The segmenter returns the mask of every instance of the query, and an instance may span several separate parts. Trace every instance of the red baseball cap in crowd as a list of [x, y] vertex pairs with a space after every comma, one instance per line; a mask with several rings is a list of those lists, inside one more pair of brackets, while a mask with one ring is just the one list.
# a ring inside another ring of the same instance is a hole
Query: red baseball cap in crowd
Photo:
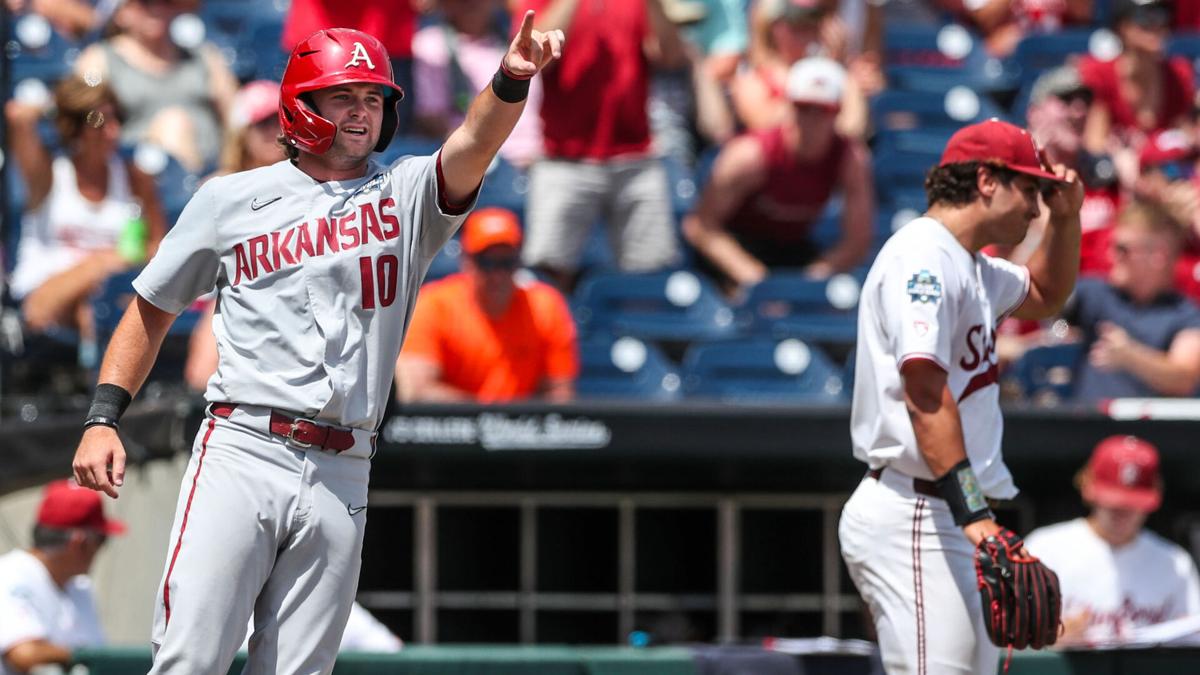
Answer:
[[124, 522], [105, 517], [101, 498], [98, 492], [79, 486], [72, 481], [60, 480], [46, 485], [36, 519], [38, 525], [54, 529], [66, 529], [79, 528], [97, 531], [112, 535], [123, 534], [127, 529]]
[[516, 215], [507, 209], [493, 207], [475, 210], [465, 221], [462, 242], [464, 252], [472, 256], [476, 255], [490, 247], [498, 245], [507, 245], [520, 248], [522, 240], [522, 232]]
[[949, 140], [940, 161], [941, 166], [975, 161], [997, 163], [1011, 170], [1047, 180], [1064, 182], [1051, 172], [1032, 136], [1025, 130], [1010, 123], [993, 118], [961, 128]]
[[234, 98], [231, 116], [231, 124], [238, 128], [248, 127], [270, 117], [277, 116], [281, 91], [279, 83], [268, 80], [256, 80], [243, 85], [237, 92]]
[[1084, 499], [1090, 503], [1101, 506], [1129, 509], [1147, 513], [1157, 510], [1161, 504], [1162, 488], [1159, 472], [1159, 455], [1155, 446], [1146, 441], [1131, 435], [1106, 437], [1096, 446], [1086, 467], [1082, 485]]
[[1151, 135], [1143, 145], [1139, 155], [1139, 164], [1141, 170], [1160, 165], [1185, 160], [1193, 160], [1200, 156], [1200, 149], [1197, 148], [1188, 134], [1181, 130], [1171, 129], [1157, 131]]

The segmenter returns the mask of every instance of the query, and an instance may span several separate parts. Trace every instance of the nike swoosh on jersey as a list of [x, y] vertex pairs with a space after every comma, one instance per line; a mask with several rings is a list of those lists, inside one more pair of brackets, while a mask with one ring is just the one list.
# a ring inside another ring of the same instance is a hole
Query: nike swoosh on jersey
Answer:
[[353, 507], [347, 502], [347, 509], [350, 516], [354, 516], [363, 511], [368, 507], [365, 505], [358, 507]]
[[282, 199], [281, 195], [266, 201], [261, 201], [257, 198], [253, 199], [250, 205], [251, 211], [257, 211], [273, 203]]

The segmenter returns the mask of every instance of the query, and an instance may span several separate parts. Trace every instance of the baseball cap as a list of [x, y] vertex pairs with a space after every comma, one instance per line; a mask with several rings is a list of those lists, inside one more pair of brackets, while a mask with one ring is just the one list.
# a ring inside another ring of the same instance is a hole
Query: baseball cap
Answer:
[[270, 117], [277, 115], [280, 101], [280, 85], [276, 82], [268, 80], [255, 80], [244, 85], [237, 91], [232, 105], [231, 122], [234, 127], [243, 128], [250, 126]]
[[127, 529], [124, 522], [105, 517], [102, 501], [98, 492], [79, 486], [72, 481], [60, 480], [49, 483], [44, 490], [43, 498], [38, 510], [36, 521], [38, 525], [53, 529], [66, 529], [77, 528], [93, 530], [112, 535], [123, 534]]
[[1169, 26], [1171, 19], [1171, 8], [1170, 3], [1164, 0], [1116, 0], [1113, 9], [1113, 16], [1114, 24], [1126, 20], [1130, 20], [1140, 25], [1164, 27]]
[[948, 142], [941, 158], [940, 166], [976, 161], [998, 163], [1011, 170], [1046, 180], [1064, 182], [1050, 171], [1041, 151], [1032, 137], [1026, 130], [993, 117], [985, 121], [967, 126], [954, 133]]
[[465, 221], [462, 242], [464, 252], [472, 256], [477, 255], [489, 247], [500, 245], [507, 245], [519, 248], [522, 241], [522, 233], [516, 214], [506, 209], [493, 207], [476, 210]]
[[840, 105], [846, 77], [846, 70], [838, 62], [822, 57], [810, 57], [799, 60], [791, 66], [786, 83], [786, 93], [789, 100], [795, 103], [808, 103], [836, 108]]
[[1151, 135], [1143, 145], [1139, 154], [1139, 164], [1141, 170], [1160, 165], [1183, 160], [1195, 159], [1200, 155], [1200, 151], [1186, 132], [1175, 129], [1157, 131]]
[[1090, 89], [1083, 82], [1076, 67], [1072, 65], [1064, 65], [1047, 71], [1037, 78], [1032, 88], [1030, 99], [1030, 104], [1035, 105], [1041, 103], [1051, 96], [1064, 97], [1079, 93], [1091, 93]]
[[1118, 508], [1126, 508], [1146, 513], [1156, 511], [1161, 504], [1161, 484], [1159, 472], [1159, 455], [1155, 446], [1146, 441], [1131, 435], [1106, 437], [1096, 446], [1084, 471], [1083, 496], [1089, 502], [1097, 505]]

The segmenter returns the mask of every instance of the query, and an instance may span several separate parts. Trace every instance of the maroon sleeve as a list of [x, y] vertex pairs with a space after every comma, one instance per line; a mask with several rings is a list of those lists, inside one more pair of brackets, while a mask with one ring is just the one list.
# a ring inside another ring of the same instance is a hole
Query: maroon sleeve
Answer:
[[1195, 94], [1193, 67], [1189, 59], [1179, 56], [1171, 58], [1168, 62], [1167, 96], [1164, 102], [1164, 115], [1160, 123], [1165, 127], [1173, 127], [1191, 112]]

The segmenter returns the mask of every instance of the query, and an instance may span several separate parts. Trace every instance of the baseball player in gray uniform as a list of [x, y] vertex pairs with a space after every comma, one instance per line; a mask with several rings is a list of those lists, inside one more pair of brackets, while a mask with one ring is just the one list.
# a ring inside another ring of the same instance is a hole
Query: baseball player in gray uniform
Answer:
[[283, 77], [279, 115], [289, 159], [274, 165], [212, 180], [200, 188], [134, 285], [137, 294], [111, 340], [73, 467], [78, 483], [116, 497], [124, 479], [125, 453], [117, 434], [120, 416], [145, 379], [171, 321], [200, 295], [215, 289], [218, 302], [213, 324], [221, 360], [205, 392], [210, 403], [182, 484], [155, 613], [153, 673], [225, 673], [254, 614], [246, 673], [330, 673], [358, 583], [371, 453], [412, 307], [429, 263], [472, 206], [485, 170], [521, 115], [530, 78], [562, 53], [563, 33], [534, 31], [529, 11], [489, 87], [477, 96], [464, 122], [432, 157], [403, 157], [386, 167], [370, 159], [393, 137], [402, 90], [394, 84], [388, 53], [375, 37], [345, 28], [320, 31], [295, 46]]

